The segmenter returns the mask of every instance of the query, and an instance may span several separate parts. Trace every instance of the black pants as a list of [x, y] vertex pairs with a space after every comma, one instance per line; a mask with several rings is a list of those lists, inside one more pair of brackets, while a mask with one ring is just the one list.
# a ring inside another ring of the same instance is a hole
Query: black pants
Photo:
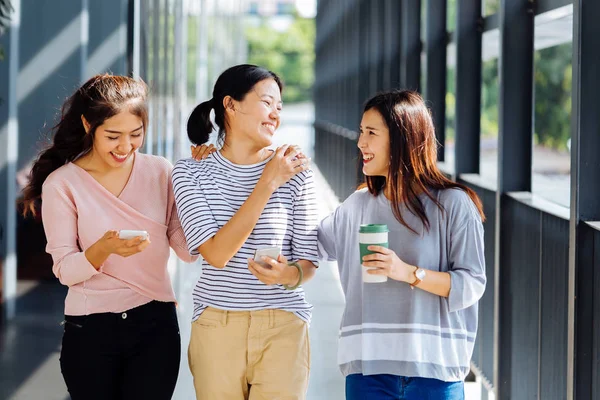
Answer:
[[152, 400], [162, 400], [171, 399], [177, 379], [179, 370], [181, 346], [178, 323], [174, 303], [154, 302], [120, 313], [103, 313], [84, 316], [65, 316], [64, 331], [60, 361], [61, 369], [69, 392], [73, 400], [133, 400], [137, 399]]

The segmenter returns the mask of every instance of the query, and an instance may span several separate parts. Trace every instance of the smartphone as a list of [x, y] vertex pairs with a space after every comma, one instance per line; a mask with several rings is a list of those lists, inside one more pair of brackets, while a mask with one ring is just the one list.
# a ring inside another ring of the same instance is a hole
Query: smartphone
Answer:
[[281, 248], [277, 247], [263, 247], [265, 248], [260, 248], [255, 251], [254, 257], [254, 261], [266, 268], [272, 268], [272, 266], [264, 261], [260, 258], [264, 256], [277, 260], [279, 255], [281, 252]]
[[147, 231], [141, 230], [120, 230], [119, 233], [119, 239], [132, 239], [138, 237], [142, 237], [144, 241], [145, 240], [147, 239], [148, 235]]

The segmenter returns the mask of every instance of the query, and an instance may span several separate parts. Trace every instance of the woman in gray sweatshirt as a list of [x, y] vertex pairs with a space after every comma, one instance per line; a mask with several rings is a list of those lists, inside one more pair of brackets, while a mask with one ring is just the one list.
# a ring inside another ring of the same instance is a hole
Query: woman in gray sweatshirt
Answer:
[[[360, 127], [358, 146], [361, 152], [366, 182], [328, 217], [321, 222], [318, 231], [321, 256], [330, 260], [337, 260], [346, 301], [340, 332], [338, 362], [346, 380], [346, 399], [433, 399], [447, 400], [464, 399], [463, 381], [468, 372], [477, 329], [477, 304], [483, 293], [486, 284], [482, 222], [484, 217], [480, 200], [471, 189], [447, 179], [436, 167], [437, 142], [430, 113], [420, 96], [416, 92], [396, 90], [376, 95], [366, 103]], [[359, 228], [365, 224], [387, 224], [389, 247], [369, 246], [371, 254], [361, 257], [359, 250]], [[386, 282], [366, 283], [362, 276], [364, 267], [369, 267], [368, 277], [386, 276]]]

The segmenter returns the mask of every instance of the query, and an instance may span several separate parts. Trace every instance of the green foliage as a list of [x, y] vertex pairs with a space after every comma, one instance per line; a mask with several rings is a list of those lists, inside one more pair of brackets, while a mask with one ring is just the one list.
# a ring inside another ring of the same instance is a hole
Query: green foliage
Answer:
[[485, 15], [489, 15], [497, 13], [499, 10], [500, 4], [500, 0], [485, 0], [484, 7], [484, 13]]
[[279, 32], [268, 26], [264, 19], [259, 26], [250, 26], [246, 28], [246, 36], [248, 44], [248, 62], [265, 67], [281, 76], [285, 84], [283, 95], [284, 102], [297, 102], [311, 100], [311, 89], [314, 79], [314, 60], [315, 24], [314, 19], [307, 19], [295, 17], [293, 22], [285, 32]]
[[[535, 77], [534, 138], [535, 143], [558, 150], [565, 150], [571, 133], [572, 44], [568, 43], [540, 50], [535, 52], [534, 79]], [[498, 133], [498, 97], [499, 93], [498, 60], [494, 59], [483, 63], [482, 70], [481, 115], [481, 137], [496, 137]], [[448, 140], [453, 140], [454, 136], [455, 108], [455, 70], [449, 67], [447, 76], [446, 115], [446, 132]]]
[[535, 52], [535, 139], [537, 143], [557, 149], [566, 149], [566, 144], [571, 135], [571, 128], [570, 124], [571, 114], [572, 61], [572, 44], [568, 43]]
[[455, 29], [456, 23], [456, 20], [457, 0], [447, 0], [447, 31], [452, 33]]
[[481, 114], [480, 127], [482, 137], [496, 137], [498, 134], [498, 86], [499, 82], [498, 77], [498, 59], [494, 59], [483, 63], [482, 68], [482, 83]]

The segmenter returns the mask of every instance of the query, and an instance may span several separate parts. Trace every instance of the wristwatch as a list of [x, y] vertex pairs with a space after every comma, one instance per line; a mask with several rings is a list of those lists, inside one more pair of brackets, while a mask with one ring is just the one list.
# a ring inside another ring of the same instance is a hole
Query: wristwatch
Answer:
[[426, 272], [424, 269], [417, 267], [417, 268], [414, 272], [415, 280], [414, 282], [410, 284], [412, 290], [413, 289], [420, 283], [420, 282], [424, 280], [426, 276]]

